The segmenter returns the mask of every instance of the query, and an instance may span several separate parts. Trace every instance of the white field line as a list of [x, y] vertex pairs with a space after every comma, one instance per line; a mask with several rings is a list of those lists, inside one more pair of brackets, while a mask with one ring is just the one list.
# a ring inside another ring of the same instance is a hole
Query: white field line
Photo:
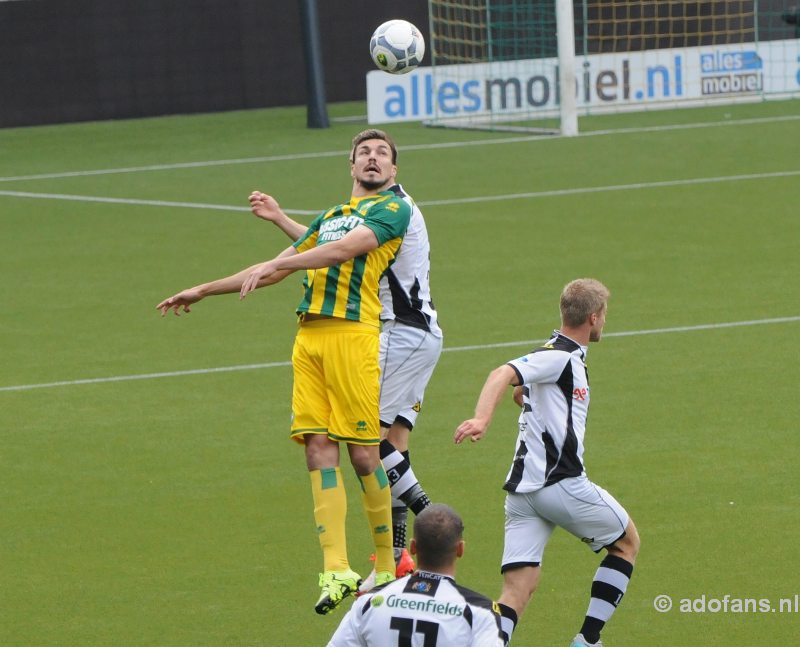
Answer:
[[500, 201], [520, 199], [528, 199], [608, 192], [707, 184], [743, 181], [774, 178], [800, 176], [800, 170], [789, 170], [772, 172], [713, 177], [681, 179], [627, 184], [623, 185], [611, 185], [592, 187], [578, 187], [572, 188], [498, 195], [422, 201], [417, 202], [421, 206], [437, 206]]
[[[800, 170], [790, 170], [772, 172], [713, 177], [683, 179], [590, 187], [579, 187], [532, 192], [432, 200], [421, 200], [416, 203], [422, 207], [451, 205], [566, 196], [584, 194], [695, 185], [800, 176]], [[55, 194], [0, 190], [0, 196], [40, 199], [81, 201], [85, 202], [184, 208], [221, 210], [243, 212], [250, 208], [227, 205], [168, 201], [85, 196], [70, 194]], [[320, 210], [283, 209], [288, 215], [317, 215]]]
[[[40, 193], [20, 191], [4, 191], [0, 191], [0, 196], [39, 199], [58, 200], [99, 203], [151, 206], [177, 208], [186, 208], [245, 212], [250, 212], [249, 207], [217, 204], [154, 200], [89, 196], [70, 194], [62, 194]], [[283, 211], [292, 215], [317, 215], [320, 211], [314, 211], [291, 209], [284, 208]]]
[[[0, 182], [9, 182], [103, 175], [161, 171], [177, 169], [198, 168], [289, 161], [327, 157], [348, 157], [349, 151], [340, 151], [316, 152], [188, 162], [78, 171], [72, 171], [0, 177]], [[578, 136], [587, 137], [696, 129], [701, 128], [750, 125], [798, 120], [800, 115], [787, 115], [783, 116], [682, 124], [600, 130], [582, 133]], [[561, 136], [530, 135], [519, 137], [506, 137], [478, 140], [410, 145], [397, 147], [400, 152], [492, 145], [501, 145], [554, 139]]]
[[[291, 366], [289, 361], [210, 368], [111, 377], [82, 379], [43, 383], [0, 387], [0, 392], [22, 391], [35, 389], [93, 384], [174, 377], [284, 367]], [[800, 316], [785, 317], [699, 325], [604, 333], [605, 338], [678, 333], [762, 325], [800, 322]], [[533, 346], [546, 340], [528, 340], [444, 348], [443, 352], [459, 352], [510, 347]]]

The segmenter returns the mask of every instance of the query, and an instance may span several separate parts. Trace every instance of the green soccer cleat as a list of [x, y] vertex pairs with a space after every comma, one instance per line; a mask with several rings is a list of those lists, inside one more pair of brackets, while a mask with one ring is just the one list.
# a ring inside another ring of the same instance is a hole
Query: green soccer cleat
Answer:
[[395, 573], [388, 571], [384, 571], [380, 572], [376, 573], [375, 587], [380, 586], [388, 583], [394, 581], [396, 577]]
[[358, 574], [351, 570], [345, 571], [327, 571], [320, 574], [319, 583], [321, 589], [321, 594], [315, 606], [315, 611], [319, 614], [323, 615], [327, 614], [333, 610], [348, 596], [356, 592], [362, 580]]

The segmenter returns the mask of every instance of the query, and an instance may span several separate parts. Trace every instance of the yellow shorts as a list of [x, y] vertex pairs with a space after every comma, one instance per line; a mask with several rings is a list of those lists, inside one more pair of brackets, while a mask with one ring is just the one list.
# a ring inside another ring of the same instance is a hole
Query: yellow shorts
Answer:
[[379, 329], [368, 324], [332, 319], [301, 321], [294, 345], [292, 359], [294, 379], [292, 401], [292, 416], [291, 438], [304, 444], [304, 434], [326, 434], [331, 440], [363, 445], [377, 445], [380, 441], [379, 402]]

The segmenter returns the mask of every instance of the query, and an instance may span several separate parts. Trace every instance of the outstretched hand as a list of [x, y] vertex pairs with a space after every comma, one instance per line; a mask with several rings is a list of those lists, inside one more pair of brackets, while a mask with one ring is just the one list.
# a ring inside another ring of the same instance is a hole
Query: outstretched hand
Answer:
[[191, 311], [189, 306], [201, 300], [202, 297], [196, 288], [192, 288], [183, 291], [159, 303], [156, 308], [161, 311], [162, 318], [169, 310], [173, 310], [176, 316], [180, 316], [180, 309], [187, 313]]
[[454, 435], [454, 440], [455, 444], [461, 444], [465, 439], [469, 438], [472, 442], [476, 442], [479, 440], [485, 435], [487, 427], [483, 422], [476, 418], [472, 418], [464, 421], [457, 428]]

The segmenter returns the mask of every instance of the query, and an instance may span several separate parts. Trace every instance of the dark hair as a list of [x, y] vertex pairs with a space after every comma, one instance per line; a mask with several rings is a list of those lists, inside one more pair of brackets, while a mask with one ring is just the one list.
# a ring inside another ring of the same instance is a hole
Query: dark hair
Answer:
[[384, 140], [389, 145], [392, 152], [392, 163], [396, 165], [397, 155], [397, 150], [393, 139], [384, 131], [377, 129], [368, 129], [359, 133], [353, 138], [350, 156], [351, 163], [355, 161], [355, 151], [358, 145], [364, 141], [372, 139]]
[[464, 525], [460, 517], [452, 508], [444, 504], [431, 504], [416, 516], [414, 524], [414, 536], [420, 568], [435, 570], [452, 564], [456, 558], [456, 549], [463, 536]]

